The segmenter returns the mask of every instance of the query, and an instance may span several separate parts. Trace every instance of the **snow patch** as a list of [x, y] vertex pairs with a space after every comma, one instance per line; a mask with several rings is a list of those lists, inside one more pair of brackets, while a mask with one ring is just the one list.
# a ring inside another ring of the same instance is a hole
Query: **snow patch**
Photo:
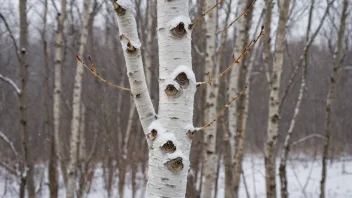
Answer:
[[176, 27], [179, 23], [183, 22], [185, 26], [185, 29], [188, 33], [190, 30], [188, 28], [189, 24], [191, 24], [190, 18], [182, 15], [176, 17], [175, 18], [170, 21], [169, 21], [167, 25], [168, 25], [169, 30], [171, 30]]
[[172, 141], [175, 146], [176, 144], [176, 150], [177, 148], [177, 142], [176, 138], [173, 133], [165, 133], [159, 134], [159, 132], [155, 140], [154, 141], [153, 147], [155, 148], [160, 147], [161, 147], [168, 141]]
[[183, 128], [187, 130], [188, 133], [190, 130], [190, 132], [197, 131], [201, 129], [200, 127], [194, 127], [192, 123], [190, 123], [188, 124]]
[[136, 13], [134, 4], [129, 0], [118, 0], [117, 3], [118, 4], [123, 8], [127, 10], [132, 12], [134, 14]]
[[154, 128], [157, 132], [157, 136], [158, 135], [165, 133], [167, 131], [162, 126], [159, 120], [156, 120], [154, 121], [150, 124], [148, 128], [148, 132], [151, 132]]
[[181, 65], [179, 66], [173, 71], [171, 75], [170, 74], [171, 79], [175, 79], [180, 73], [184, 73], [188, 76], [187, 77], [192, 84], [195, 85], [196, 83], [195, 75], [193, 71], [191, 71], [193, 70], [187, 67], [188, 66]]

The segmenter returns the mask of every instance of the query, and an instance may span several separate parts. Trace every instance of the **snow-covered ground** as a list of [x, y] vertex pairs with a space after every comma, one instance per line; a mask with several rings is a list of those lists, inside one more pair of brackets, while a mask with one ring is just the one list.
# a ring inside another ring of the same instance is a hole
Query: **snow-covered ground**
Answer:
[[[291, 198], [312, 198], [319, 197], [320, 189], [321, 161], [320, 159], [316, 160], [304, 158], [300, 158], [302, 159], [290, 160], [287, 169], [289, 194]], [[328, 173], [326, 187], [326, 198], [352, 198], [352, 159], [348, 160], [336, 160], [328, 165]], [[250, 156], [245, 159], [243, 164], [245, 179], [247, 190], [251, 198], [260, 198], [265, 197], [265, 191], [264, 162], [261, 157]], [[5, 180], [6, 176], [3, 171], [0, 171], [0, 198], [7, 198], [18, 197], [18, 185], [15, 181]], [[103, 173], [101, 168], [97, 168], [90, 192], [87, 198], [105, 198], [107, 197], [102, 176]], [[137, 182], [138, 190], [136, 193], [136, 198], [142, 198], [145, 191], [145, 182], [141, 173], [137, 175]], [[221, 166], [218, 182], [218, 198], [224, 198], [224, 170]], [[126, 178], [126, 184], [124, 189], [126, 198], [132, 197], [132, 189], [130, 175], [128, 174]], [[246, 190], [242, 176], [241, 180], [242, 182], [240, 188], [240, 197], [247, 198]], [[48, 198], [48, 188], [44, 181], [42, 188], [41, 198]], [[118, 183], [114, 183], [114, 197], [118, 197], [117, 188]], [[65, 193], [61, 183], [60, 193], [59, 197], [64, 197]], [[46, 179], [46, 175], [38, 176], [45, 179]], [[277, 177], [278, 186], [279, 184], [279, 178]], [[278, 196], [279, 194], [279, 187], [278, 189]]]

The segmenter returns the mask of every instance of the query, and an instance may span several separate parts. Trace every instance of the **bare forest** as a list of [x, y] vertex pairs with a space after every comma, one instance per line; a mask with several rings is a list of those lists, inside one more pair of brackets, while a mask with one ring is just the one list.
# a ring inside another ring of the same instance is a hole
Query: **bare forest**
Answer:
[[143, 198], [264, 198], [345, 198], [352, 196], [352, 0], [74, 0], [1, 0], [0, 5], [0, 198]]

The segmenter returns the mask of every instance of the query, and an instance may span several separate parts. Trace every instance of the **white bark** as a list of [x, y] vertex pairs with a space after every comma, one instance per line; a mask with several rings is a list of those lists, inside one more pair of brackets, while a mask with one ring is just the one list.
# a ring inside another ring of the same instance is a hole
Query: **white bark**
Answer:
[[126, 158], [127, 154], [128, 144], [131, 134], [133, 121], [135, 110], [135, 106], [133, 102], [131, 102], [129, 113], [128, 121], [124, 138], [123, 139], [123, 157]]
[[[202, 196], [205, 198], [209, 198], [214, 197], [215, 190], [216, 176], [216, 140], [217, 122], [215, 122], [207, 128], [204, 132], [203, 166], [203, 173], [204, 171], [203, 179]], [[218, 76], [220, 66], [216, 67], [215, 61], [216, 45], [216, 34], [215, 36], [216, 28], [216, 12], [211, 12], [207, 15], [208, 17], [206, 23], [206, 52], [205, 63], [206, 71], [210, 73], [211, 76]], [[217, 107], [218, 86], [217, 82], [213, 82], [213, 86], [207, 86], [206, 93], [206, 108], [204, 114], [204, 122], [208, 123], [216, 116], [217, 112]], [[216, 4], [215, 0], [206, 0], [205, 10], [209, 9]], [[205, 80], [208, 76], [206, 73]]]
[[133, 47], [137, 49], [133, 52], [128, 52], [128, 41], [125, 37], [121, 37], [121, 44], [123, 48], [124, 55], [126, 63], [127, 73], [129, 80], [131, 91], [136, 108], [138, 112], [141, 123], [145, 134], [148, 134], [148, 127], [152, 121], [156, 120], [156, 115], [152, 104], [145, 80], [143, 65], [140, 48], [141, 46], [137, 31], [136, 22], [133, 14], [135, 11], [132, 3], [128, 0], [123, 0], [121, 1], [117, 1], [117, 4], [121, 6], [117, 10], [115, 6], [115, 9], [118, 14], [117, 18], [120, 35], [126, 35], [132, 43]]
[[61, 96], [60, 98], [61, 90], [61, 70], [63, 58], [63, 36], [64, 24], [66, 17], [66, 0], [62, 0], [61, 5], [61, 14], [58, 13], [57, 22], [58, 26], [57, 29], [55, 45], [56, 47], [55, 57], [54, 70], [54, 82], [53, 103], [53, 107], [54, 129], [54, 138], [57, 155], [58, 160], [61, 165], [61, 170], [64, 180], [65, 185], [67, 181], [66, 176], [66, 170], [65, 165], [63, 161], [63, 153], [60, 141], [60, 106]]
[[14, 89], [19, 96], [21, 93], [21, 89], [17, 86], [15, 82], [9, 78], [4, 76], [1, 74], [0, 75], [0, 79], [10, 84]]
[[273, 64], [272, 73], [270, 77], [270, 85], [269, 112], [267, 134], [267, 138], [265, 148], [265, 158], [266, 180], [266, 185], [267, 197], [272, 198], [276, 198], [276, 155], [278, 131], [279, 124], [280, 118], [279, 106], [280, 102], [279, 95], [281, 76], [283, 64], [284, 53], [286, 32], [286, 22], [287, 22], [290, 0], [280, 0], [280, 14], [277, 33], [276, 40], [276, 47], [275, 51]]
[[[71, 129], [70, 152], [70, 159], [68, 179], [67, 183], [67, 187], [66, 198], [74, 198], [75, 193], [75, 189], [77, 166], [77, 154], [79, 144], [79, 140], [80, 132], [79, 134], [80, 112], [81, 99], [82, 85], [82, 80], [84, 69], [83, 65], [77, 61], [77, 66], [75, 80], [73, 98], [72, 114]], [[89, 10], [90, 0], [84, 0], [83, 20], [83, 24], [80, 42], [79, 52], [79, 56], [83, 56], [87, 41], [88, 31], [89, 14]]]
[[[237, 128], [236, 124], [236, 117], [237, 107], [236, 102], [232, 103], [228, 109], [229, 115], [229, 123], [228, 121], [229, 127], [229, 137], [231, 149], [232, 156], [232, 163], [236, 162], [235, 161], [235, 152], [236, 144], [235, 146], [236, 138], [236, 132]], [[242, 18], [237, 22], [236, 29], [236, 40], [234, 52], [234, 58], [238, 57], [242, 52], [244, 50], [245, 42], [245, 35], [246, 25], [245, 20], [246, 19]], [[230, 72], [230, 77], [228, 93], [229, 100], [231, 100], [234, 95], [239, 92], [238, 88], [239, 68], [243, 65], [241, 62], [240, 64], [234, 67]], [[239, 1], [238, 5], [238, 9], [239, 9], [241, 13], [242, 11], [246, 10], [246, 1]]]
[[128, 0], [118, 0], [115, 9], [118, 14], [118, 22], [120, 34], [125, 34], [130, 40], [135, 49], [128, 51], [132, 47], [127, 45], [129, 40], [122, 38], [121, 42], [124, 50], [124, 54], [132, 93], [136, 106], [145, 134], [147, 134], [149, 146], [149, 160], [148, 179], [146, 197], [185, 197], [187, 180], [187, 176], [189, 168], [189, 157], [191, 142], [188, 132], [195, 130], [192, 123], [193, 111], [194, 95], [196, 88], [195, 76], [192, 70], [191, 51], [191, 32], [188, 28], [190, 21], [188, 14], [188, 0], [176, 1], [162, 1], [158, 2], [158, 36], [160, 65], [159, 70], [160, 75], [159, 82], [160, 97], [159, 108], [159, 114], [156, 118], [146, 85], [143, 69], [143, 64], [140, 55], [140, 43], [138, 38], [136, 24], [133, 14], [134, 9], [132, 3]]

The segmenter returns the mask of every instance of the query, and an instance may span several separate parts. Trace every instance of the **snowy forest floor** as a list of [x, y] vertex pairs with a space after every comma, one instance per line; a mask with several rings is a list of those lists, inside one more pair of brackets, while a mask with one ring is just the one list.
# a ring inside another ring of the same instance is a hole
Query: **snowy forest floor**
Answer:
[[[290, 160], [287, 168], [288, 184], [289, 194], [291, 198], [312, 198], [319, 197], [320, 190], [321, 168], [321, 158], [315, 160], [307, 158], [296, 158]], [[352, 198], [352, 157], [335, 159], [331, 164], [329, 160], [326, 188], [326, 198]], [[260, 198], [265, 197], [265, 176], [264, 161], [262, 157], [248, 156], [244, 161], [243, 167], [244, 169], [245, 186], [243, 178], [241, 178], [240, 195], [241, 198]], [[0, 198], [7, 198], [18, 197], [18, 182], [12, 178], [8, 176], [5, 172], [0, 170]], [[100, 165], [96, 171], [92, 183], [90, 192], [87, 198], [106, 198], [107, 194], [104, 187], [103, 172]], [[38, 183], [42, 182], [41, 190], [38, 195], [39, 198], [48, 198], [49, 196], [46, 173], [47, 171], [46, 167], [37, 167], [37, 171], [42, 173], [37, 173], [36, 182]], [[145, 181], [141, 171], [137, 176], [137, 187], [136, 198], [143, 198], [145, 190]], [[218, 198], [223, 198], [225, 191], [224, 170], [221, 166], [218, 181]], [[124, 192], [125, 198], [132, 198], [131, 174], [127, 174], [125, 183]], [[61, 182], [59, 193], [59, 197], [64, 197], [65, 191]], [[118, 197], [117, 186], [117, 182], [115, 179], [113, 197]], [[277, 177], [278, 187], [279, 187], [279, 177]], [[280, 189], [278, 188], [278, 196]]]

